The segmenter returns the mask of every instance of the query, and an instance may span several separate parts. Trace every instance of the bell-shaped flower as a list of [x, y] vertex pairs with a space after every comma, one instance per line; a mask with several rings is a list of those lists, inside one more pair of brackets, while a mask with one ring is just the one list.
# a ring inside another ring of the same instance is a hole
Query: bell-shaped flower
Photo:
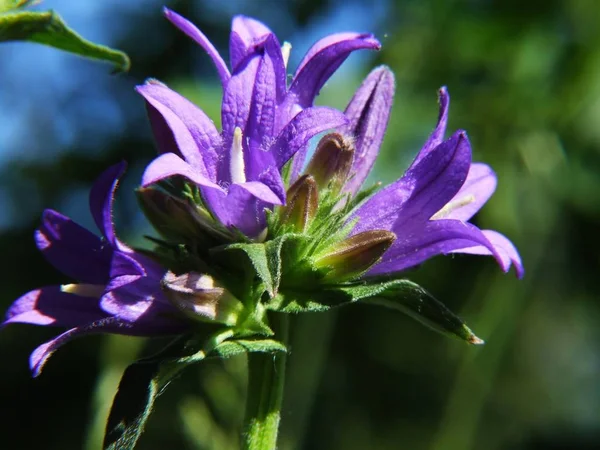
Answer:
[[[365, 276], [388, 275], [416, 266], [438, 254], [463, 253], [493, 256], [505, 272], [515, 264], [517, 276], [521, 277], [524, 271], [519, 254], [511, 242], [504, 236], [494, 230], [482, 230], [468, 222], [491, 196], [496, 186], [496, 176], [490, 167], [481, 163], [473, 163], [470, 143], [464, 131], [457, 131], [448, 139], [444, 139], [448, 117], [449, 97], [445, 87], [439, 90], [440, 111], [437, 126], [405, 174], [397, 181], [371, 196], [354, 211], [350, 220], [357, 222], [351, 234], [356, 235], [371, 230], [385, 230], [394, 233], [397, 238], [375, 266]], [[344, 189], [353, 194], [361, 187], [374, 162], [388, 122], [394, 90], [393, 74], [386, 68], [379, 68], [372, 72], [359, 89], [345, 111], [350, 120], [344, 131], [355, 136], [356, 145], [353, 172]]]
[[200, 187], [204, 203], [216, 218], [227, 227], [236, 228], [250, 237], [256, 237], [265, 226], [265, 208], [285, 204], [285, 189], [281, 174], [282, 167], [298, 153], [292, 165], [292, 180], [297, 174], [305, 156], [308, 140], [320, 132], [345, 125], [346, 117], [333, 108], [312, 106], [314, 99], [326, 81], [352, 51], [359, 49], [379, 49], [380, 43], [370, 34], [342, 33], [331, 35], [317, 42], [302, 60], [288, 88], [286, 66], [290, 48], [289, 43], [281, 46], [275, 35], [263, 24], [247, 17], [238, 16], [233, 19], [230, 43], [230, 69], [209, 41], [193, 24], [166, 8], [165, 13], [170, 21], [204, 48], [215, 64], [223, 89], [221, 113], [222, 132], [218, 132], [213, 122], [191, 102], [159, 82], [150, 81], [136, 89], [146, 100], [153, 132], [161, 155], [150, 164], [143, 175], [142, 185], [146, 186], [175, 175], [183, 176]]
[[46, 361], [56, 349], [72, 339], [87, 334], [102, 332], [141, 336], [151, 336], [180, 333], [188, 328], [190, 324], [161, 292], [161, 283], [165, 270], [153, 260], [125, 245], [116, 237], [112, 217], [112, 207], [116, 186], [125, 169], [125, 164], [121, 163], [111, 167], [100, 176], [94, 185], [90, 194], [90, 210], [102, 236], [97, 236], [58, 212], [49, 209], [44, 212], [41, 227], [34, 233], [37, 246], [51, 264], [78, 284], [42, 287], [27, 293], [15, 301], [6, 313], [6, 319], [3, 324], [19, 323], [70, 328], [50, 341], [38, 347], [31, 355], [30, 364], [34, 375], [38, 375]]

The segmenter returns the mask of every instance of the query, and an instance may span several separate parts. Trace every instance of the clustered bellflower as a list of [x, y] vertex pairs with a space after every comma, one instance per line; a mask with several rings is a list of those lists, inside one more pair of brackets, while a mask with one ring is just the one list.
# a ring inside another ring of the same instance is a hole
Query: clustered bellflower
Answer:
[[[106, 435], [116, 445], [136, 441], [156, 395], [176, 372], [210, 354], [226, 356], [241, 352], [286, 353], [285, 337], [279, 332], [285, 314], [322, 310], [359, 301], [401, 310], [435, 329], [473, 343], [482, 343], [465, 324], [423, 289], [405, 278], [405, 271], [439, 254], [462, 253], [493, 256], [505, 272], [514, 264], [518, 277], [523, 276], [523, 266], [514, 245], [497, 231], [481, 230], [469, 221], [492, 195], [497, 179], [489, 165], [472, 162], [471, 146], [464, 130], [445, 138], [450, 98], [445, 87], [439, 90], [440, 111], [437, 125], [404, 175], [388, 187], [361, 189], [376, 160], [388, 123], [395, 90], [394, 75], [385, 65], [377, 68], [368, 75], [344, 111], [312, 104], [324, 83], [355, 49], [379, 49], [380, 43], [370, 34], [341, 33], [322, 38], [305, 55], [288, 84], [287, 65], [291, 45], [281, 43], [263, 23], [239, 15], [232, 20], [228, 66], [207, 38], [189, 21], [166, 8], [166, 18], [209, 53], [222, 84], [221, 133], [202, 110], [158, 80], [151, 79], [137, 89], [145, 101], [159, 155], [145, 169], [137, 194], [143, 211], [158, 233], [152, 250], [135, 250], [117, 239], [111, 214], [116, 186], [125, 169], [124, 162], [111, 167], [98, 178], [90, 193], [90, 210], [102, 234], [98, 237], [57, 212], [46, 210], [35, 243], [52, 264], [77, 283], [39, 288], [22, 296], [10, 307], [4, 324], [25, 323], [65, 327], [69, 330], [36, 349], [31, 356], [31, 369], [36, 376], [50, 355], [69, 339], [89, 333], [104, 332], [141, 336], [176, 335], [183, 343], [154, 358], [132, 365], [125, 373], [114, 405], [123, 403], [132, 382], [148, 382], [148, 396], [134, 401], [146, 408], [137, 418], [121, 417], [122, 407], [113, 408]], [[313, 156], [307, 161], [308, 142], [320, 133], [329, 132], [320, 138]]]

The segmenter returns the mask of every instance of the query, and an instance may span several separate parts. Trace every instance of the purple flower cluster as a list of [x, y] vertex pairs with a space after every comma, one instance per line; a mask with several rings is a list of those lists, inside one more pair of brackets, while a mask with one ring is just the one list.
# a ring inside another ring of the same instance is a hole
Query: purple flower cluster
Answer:
[[[267, 226], [265, 211], [287, 203], [283, 169], [289, 162], [289, 183], [297, 179], [303, 167], [310, 138], [330, 128], [353, 139], [355, 149], [351, 169], [342, 191], [352, 196], [356, 195], [374, 164], [386, 130], [395, 89], [394, 75], [385, 67], [378, 67], [366, 78], [344, 112], [312, 104], [326, 81], [352, 52], [359, 49], [378, 49], [380, 44], [371, 34], [345, 33], [331, 35], [317, 42], [304, 57], [289, 84], [286, 78], [290, 44], [281, 45], [274, 34], [260, 22], [243, 16], [234, 17], [230, 41], [230, 67], [195, 25], [171, 11], [164, 10], [168, 19], [209, 53], [222, 83], [221, 133], [203, 111], [165, 85], [152, 79], [136, 89], [144, 98], [160, 155], [147, 166], [142, 178], [143, 187], [176, 177], [182, 177], [197, 188], [207, 212], [223, 227], [243, 233], [249, 239], [256, 239]], [[168, 300], [161, 284], [168, 270], [151, 258], [126, 246], [116, 237], [112, 217], [113, 194], [126, 166], [119, 164], [108, 169], [97, 180], [90, 194], [90, 210], [102, 234], [100, 238], [57, 212], [48, 209], [35, 236], [37, 246], [53, 265], [78, 283], [37, 289], [19, 298], [8, 311], [4, 324], [21, 323], [67, 327], [67, 331], [33, 351], [30, 367], [37, 376], [48, 357], [65, 342], [84, 333], [105, 332], [144, 336], [183, 333], [195, 324]], [[437, 126], [406, 173], [399, 180], [367, 198], [352, 213], [349, 220], [356, 222], [350, 235], [372, 230], [386, 230], [397, 237], [378, 263], [371, 267], [364, 277], [395, 274], [439, 254], [458, 253], [493, 255], [505, 272], [514, 263], [518, 277], [524, 274], [518, 253], [508, 239], [495, 231], [479, 229], [468, 221], [492, 195], [497, 179], [489, 166], [471, 161], [471, 148], [465, 131], [458, 131], [445, 140], [449, 98], [444, 87], [439, 92], [440, 112]]]

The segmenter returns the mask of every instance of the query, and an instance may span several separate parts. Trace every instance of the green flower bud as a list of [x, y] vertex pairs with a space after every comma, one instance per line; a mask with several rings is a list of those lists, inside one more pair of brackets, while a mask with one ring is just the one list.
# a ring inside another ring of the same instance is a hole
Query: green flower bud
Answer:
[[312, 175], [320, 189], [330, 188], [336, 193], [340, 191], [350, 174], [353, 162], [355, 150], [354, 142], [352, 138], [338, 133], [331, 133], [323, 137], [318, 144], [314, 154], [310, 161], [305, 173]]
[[318, 257], [314, 262], [314, 266], [319, 269], [329, 269], [324, 278], [325, 281], [338, 282], [349, 280], [363, 273], [373, 265], [378, 262], [383, 254], [391, 245], [395, 241], [396, 237], [394, 233], [384, 230], [371, 230], [357, 234], [335, 244], [327, 249], [325, 254]]
[[296, 232], [301, 232], [305, 231], [316, 214], [318, 206], [318, 188], [313, 177], [309, 175], [303, 175], [287, 190], [287, 205], [281, 209], [281, 213], [282, 223], [292, 224]]
[[215, 284], [214, 279], [208, 275], [192, 272], [181, 275], [176, 275], [169, 270], [162, 279], [161, 284], [163, 291], [172, 304], [189, 317], [194, 319], [222, 323], [228, 325], [236, 325], [244, 308], [243, 304], [225, 289]]

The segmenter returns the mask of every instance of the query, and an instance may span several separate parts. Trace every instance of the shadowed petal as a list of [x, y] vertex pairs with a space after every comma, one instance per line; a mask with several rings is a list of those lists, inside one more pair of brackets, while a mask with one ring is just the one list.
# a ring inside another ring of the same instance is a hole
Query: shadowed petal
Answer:
[[96, 180], [90, 192], [89, 199], [89, 206], [95, 222], [102, 234], [113, 247], [117, 246], [112, 215], [114, 195], [120, 178], [124, 174], [126, 167], [126, 163], [122, 162], [112, 166], [103, 172]]
[[496, 176], [492, 169], [488, 165], [481, 163], [472, 163], [465, 182], [459, 191], [448, 204], [451, 209], [445, 216], [442, 209], [442, 218], [453, 219], [468, 221], [487, 201], [492, 195], [495, 190], [497, 182]]
[[189, 21], [166, 7], [164, 9], [164, 13], [167, 19], [188, 36], [201, 46], [206, 51], [213, 61], [215, 65], [223, 86], [224, 88], [230, 77], [230, 74], [226, 64], [214, 46], [198, 28]]
[[[515, 265], [516, 274], [518, 278], [522, 278], [524, 275], [524, 268], [520, 256], [512, 243], [504, 235], [492, 230], [482, 230], [482, 232], [490, 242], [501, 258], [501, 267], [506, 273], [510, 269], [511, 263]], [[480, 255], [492, 255], [492, 253], [488, 247], [479, 245], [453, 250], [453, 253], [462, 253]]]
[[346, 124], [347, 120], [344, 114], [337, 110], [327, 107], [313, 107], [301, 111], [282, 129], [271, 148], [278, 166], [280, 169], [293, 156], [298, 153], [293, 165], [291, 181], [294, 181], [302, 167], [304, 163], [308, 141], [317, 134]]
[[243, 62], [250, 53], [256, 51], [256, 47], [261, 46], [267, 38], [271, 36], [276, 39], [274, 35], [270, 29], [262, 23], [254, 19], [244, 16], [239, 15], [234, 17], [232, 23], [232, 30], [230, 38], [230, 61], [233, 73], [237, 72], [239, 64]]
[[303, 108], [310, 107], [324, 84], [353, 51], [361, 49], [378, 49], [382, 46], [376, 38], [371, 34], [347, 33], [336, 33], [328, 36], [320, 40], [310, 48], [299, 65], [292, 82], [289, 91], [295, 102]]
[[258, 176], [258, 181], [265, 185], [278, 197], [279, 201], [280, 202], [275, 204], [285, 205], [286, 201], [286, 189], [280, 174], [277, 168], [273, 167], [270, 167]]
[[466, 178], [471, 161], [471, 148], [465, 133], [459, 130], [454, 136], [438, 146], [417, 164], [407, 171], [402, 178], [374, 195], [357, 210], [353, 217], [359, 217], [359, 222], [352, 232], [354, 234], [372, 229], [401, 230], [404, 224], [419, 223], [424, 223], [442, 208], [459, 190]]
[[[31, 291], [17, 299], [7, 311], [4, 325], [12, 323], [25, 323], [39, 325], [49, 325], [67, 327], [72, 327], [109, 317], [98, 305], [98, 297], [88, 297], [65, 292], [69, 286], [49, 286]], [[100, 296], [103, 286], [99, 285], [89, 285], [92, 292], [93, 286], [97, 287]]]
[[344, 187], [344, 191], [354, 194], [358, 191], [370, 172], [378, 154], [387, 127], [392, 106], [395, 88], [395, 80], [393, 74], [387, 66], [380, 66], [372, 71], [363, 82], [346, 108], [345, 113], [348, 119], [348, 124], [339, 131], [355, 136], [355, 154], [351, 173], [351, 177]]
[[42, 217], [42, 224], [35, 234], [35, 240], [38, 247], [51, 264], [66, 275], [80, 282], [95, 284], [105, 284], [108, 280], [111, 258], [113, 251], [111, 247], [97, 236], [77, 224], [70, 219], [53, 210], [46, 210]]
[[368, 272], [368, 276], [380, 275], [398, 272], [417, 265], [434, 256], [453, 252], [458, 249], [475, 246], [485, 246], [503, 268], [504, 263], [501, 256], [482, 232], [474, 225], [455, 220], [439, 220], [437, 221], [429, 221], [424, 224], [402, 229], [402, 228], [391, 230], [396, 234], [397, 239], [383, 256], [381, 261]]
[[411, 166], [412, 167], [422, 160], [426, 156], [437, 146], [444, 140], [448, 118], [449, 103], [450, 99], [446, 87], [442, 87], [438, 92], [438, 99], [440, 107], [437, 126], [436, 127], [416, 157]]
[[147, 167], [142, 177], [142, 186], [147, 186], [169, 177], [177, 175], [182, 176], [190, 180], [200, 186], [207, 187], [219, 190], [223, 190], [219, 186], [203, 176], [187, 163], [178, 156], [172, 153], [165, 153], [154, 159]]
[[[200, 174], [214, 181], [216, 174], [216, 167], [218, 159], [218, 152], [222, 144], [221, 137], [213, 123], [201, 110], [188, 100], [164, 85], [150, 80], [146, 84], [136, 87], [137, 92], [141, 94], [147, 102], [149, 109], [153, 108], [161, 115], [153, 114], [149, 115], [154, 130], [155, 125], [157, 130], [155, 135], [160, 150], [165, 152], [177, 149], [175, 153], [179, 154]], [[165, 132], [165, 124], [169, 127], [176, 144], [174, 148], [170, 135]]]

